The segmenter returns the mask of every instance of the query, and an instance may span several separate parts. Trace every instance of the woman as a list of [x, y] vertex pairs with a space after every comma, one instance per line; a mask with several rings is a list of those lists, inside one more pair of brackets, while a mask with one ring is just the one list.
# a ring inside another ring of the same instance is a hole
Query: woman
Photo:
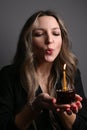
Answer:
[[[0, 74], [0, 129], [3, 130], [32, 130], [72, 130], [70, 129], [77, 130], [75, 129], [82, 130], [87, 130], [87, 102], [83, 90], [82, 82], [81, 81], [80, 72], [77, 66], [77, 59], [70, 49], [69, 44], [69, 40], [68, 36], [67, 31], [63, 22], [60, 18], [58, 18], [54, 12], [48, 11], [38, 11], [30, 17], [24, 26], [21, 32], [18, 43], [17, 51], [12, 64], [1, 69]], [[66, 71], [67, 85], [74, 85], [76, 91], [75, 98], [75, 102], [68, 104], [59, 104], [56, 98], [56, 89], [60, 89], [62, 87], [63, 71], [63, 66], [65, 63], [67, 66]]]

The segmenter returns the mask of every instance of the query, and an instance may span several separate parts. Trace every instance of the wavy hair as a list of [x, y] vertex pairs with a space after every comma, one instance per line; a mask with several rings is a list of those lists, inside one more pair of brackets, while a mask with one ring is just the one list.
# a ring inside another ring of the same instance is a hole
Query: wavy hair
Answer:
[[62, 72], [63, 66], [66, 62], [67, 66], [66, 70], [67, 78], [68, 83], [73, 83], [74, 79], [74, 75], [76, 70], [77, 64], [77, 59], [75, 55], [71, 52], [70, 43], [68, 36], [68, 33], [66, 28], [61, 18], [57, 16], [57, 14], [56, 13], [49, 10], [45, 10], [47, 11], [39, 11], [33, 14], [26, 22], [24, 26], [21, 31], [18, 42], [17, 50], [15, 55], [13, 63], [17, 68], [20, 73], [20, 76], [21, 82], [23, 86], [27, 92], [28, 93], [28, 97], [29, 101], [32, 101], [35, 96], [35, 93], [37, 89], [39, 84], [38, 84], [36, 72], [36, 64], [37, 64], [35, 60], [33, 55], [32, 42], [32, 30], [33, 26], [36, 22], [38, 19], [38, 17], [46, 16], [50, 16], [54, 17], [57, 21], [60, 27], [62, 39], [62, 46], [59, 54], [55, 60], [52, 67], [50, 75], [48, 81], [48, 86], [49, 94], [52, 95], [53, 95], [54, 91], [54, 86], [57, 80], [62, 76]]

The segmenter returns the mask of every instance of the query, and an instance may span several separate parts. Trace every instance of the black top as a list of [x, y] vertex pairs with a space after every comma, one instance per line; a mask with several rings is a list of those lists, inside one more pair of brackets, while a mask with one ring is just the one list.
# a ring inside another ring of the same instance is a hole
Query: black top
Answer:
[[[20, 82], [20, 79], [18, 73], [16, 71], [15, 67], [11, 65], [12, 66], [7, 66], [2, 69], [1, 68], [0, 75], [0, 130], [18, 130], [14, 122], [15, 116], [18, 112], [19, 113], [26, 103], [27, 101], [27, 94], [23, 87], [22, 86]], [[78, 70], [77, 69], [75, 80], [75, 84], [74, 84], [76, 91], [76, 93], [82, 96], [83, 98], [82, 104], [83, 106], [81, 110], [79, 110], [78, 114], [77, 114], [75, 122], [73, 126], [73, 130], [87, 130], [87, 101], [85, 97], [82, 84], [80, 75], [80, 71]], [[49, 119], [49, 111], [47, 110], [43, 110], [43, 112], [38, 116], [36, 121], [34, 123], [36, 124], [37, 128], [37, 130], [53, 130], [52, 127], [52, 125]], [[54, 112], [55, 120], [57, 120], [59, 126], [61, 130], [65, 130], [66, 129], [62, 126], [57, 114], [55, 113]], [[27, 129], [30, 130], [36, 130], [34, 126], [36, 125], [32, 125]], [[37, 95], [38, 94], [42, 92], [40, 88], [40, 86], [37, 91]], [[57, 86], [59, 86], [60, 82], [61, 81], [58, 81]]]

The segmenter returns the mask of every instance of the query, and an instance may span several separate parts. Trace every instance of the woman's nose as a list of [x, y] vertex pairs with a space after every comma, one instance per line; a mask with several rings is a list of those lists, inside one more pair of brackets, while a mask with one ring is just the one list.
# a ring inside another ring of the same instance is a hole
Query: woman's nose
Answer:
[[54, 40], [53, 39], [52, 34], [51, 36], [50, 34], [46, 36], [46, 44], [53, 43]]

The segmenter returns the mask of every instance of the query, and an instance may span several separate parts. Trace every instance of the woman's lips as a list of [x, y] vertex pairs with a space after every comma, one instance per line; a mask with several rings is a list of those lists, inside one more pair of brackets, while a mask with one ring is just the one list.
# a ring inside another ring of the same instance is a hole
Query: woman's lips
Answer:
[[53, 53], [53, 49], [49, 48], [46, 50], [46, 54], [51, 55]]

